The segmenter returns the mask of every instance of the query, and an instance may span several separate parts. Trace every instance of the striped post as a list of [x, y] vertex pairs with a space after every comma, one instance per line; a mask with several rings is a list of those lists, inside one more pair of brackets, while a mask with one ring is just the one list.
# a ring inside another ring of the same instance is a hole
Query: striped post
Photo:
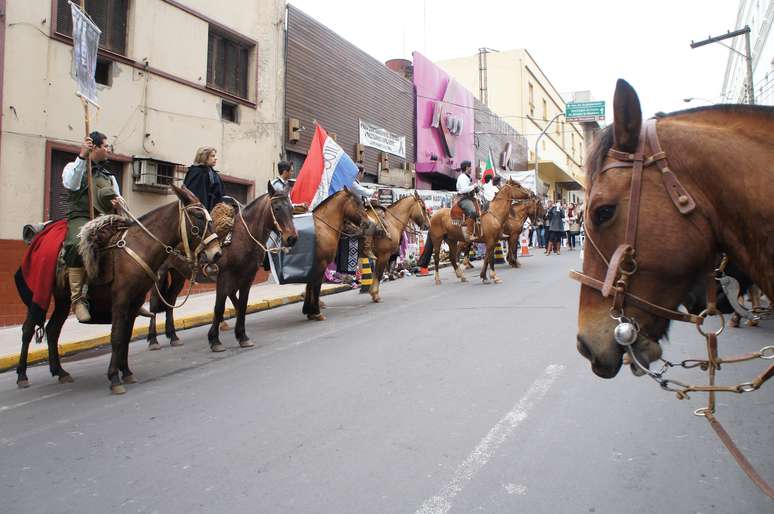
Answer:
[[373, 275], [371, 263], [369, 259], [365, 257], [360, 259], [361, 275], [361, 283], [360, 292], [361, 294], [369, 292], [372, 284], [373, 284]]
[[502, 242], [498, 242], [498, 243], [494, 250], [494, 261], [495, 265], [500, 264], [505, 264], [504, 252], [503, 251]]

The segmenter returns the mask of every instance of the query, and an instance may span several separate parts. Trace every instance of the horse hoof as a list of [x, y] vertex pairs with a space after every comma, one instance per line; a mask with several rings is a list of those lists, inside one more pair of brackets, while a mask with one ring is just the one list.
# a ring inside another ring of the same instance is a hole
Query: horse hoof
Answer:
[[227, 321], [222, 321], [219, 326], [219, 330], [223, 331], [227, 331], [232, 329], [231, 328]]
[[73, 383], [74, 381], [73, 377], [68, 373], [66, 374], [61, 375], [57, 378], [60, 384]]
[[28, 379], [19, 379], [21, 380], [17, 380], [17, 387], [21, 389], [29, 388], [30, 387], [30, 383]]
[[439, 279], [435, 280], [435, 284], [436, 286], [440, 286], [441, 284], [441, 280], [437, 280]]
[[211, 351], [217, 353], [222, 352], [226, 350], [225, 346], [220, 343], [216, 343], [211, 345]]
[[169, 344], [170, 344], [171, 347], [179, 347], [183, 346], [183, 342], [180, 341], [180, 339], [172, 339]]
[[759, 326], [759, 322], [756, 320], [747, 320], [746, 325], [748, 327], [755, 327]]
[[320, 301], [319, 302], [319, 308], [322, 309], [328, 308], [327, 307], [327, 305], [322, 300]]
[[460, 281], [462, 282], [466, 282], [468, 281], [466, 277], [460, 277]]
[[118, 385], [112, 385], [110, 386], [111, 394], [116, 395], [121, 395], [126, 393], [126, 391], [125, 387], [121, 384], [116, 384]]
[[494, 280], [494, 284], [500, 284], [502, 283], [502, 279], [497, 278], [495, 279]]
[[151, 342], [153, 343], [149, 343], [148, 347], [149, 351], [157, 351], [161, 349], [160, 344], [157, 342]]
[[372, 297], [372, 301], [375, 303], [379, 303], [381, 302], [381, 298], [379, 297]]
[[732, 317], [729, 321], [728, 326], [729, 324], [729, 327], [735, 328], [739, 327], [739, 320]]
[[316, 321], [325, 321], [326, 319], [326, 317], [321, 314], [316, 314], [318, 315], [309, 315], [307, 316], [309, 320]]
[[124, 375], [122, 378], [122, 382], [125, 384], [135, 384], [137, 381], [132, 373], [129, 375]]
[[255, 345], [252, 341], [248, 339], [249, 340], [241, 341], [239, 342], [239, 346], [242, 348], [251, 348], [255, 346]]
[[490, 280], [488, 279], [482, 279], [482, 283], [485, 284], [490, 284]]

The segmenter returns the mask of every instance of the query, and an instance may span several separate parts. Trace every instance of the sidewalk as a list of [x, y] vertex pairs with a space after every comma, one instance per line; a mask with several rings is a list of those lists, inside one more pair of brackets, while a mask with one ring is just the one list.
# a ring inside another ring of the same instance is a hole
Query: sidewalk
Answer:
[[[110, 325], [87, 325], [78, 323], [71, 315], [64, 324], [59, 340], [59, 354], [63, 356], [109, 344], [110, 338]], [[248, 314], [302, 301], [306, 284], [291, 284], [283, 285], [262, 283], [253, 286], [250, 291], [250, 301], [247, 310]], [[192, 295], [184, 305], [175, 311], [175, 325], [178, 330], [210, 324], [215, 297], [215, 291]], [[21, 325], [0, 328], [0, 372], [15, 367], [18, 362], [21, 345]], [[46, 360], [48, 353], [46, 343], [36, 344], [33, 339], [29, 349], [28, 360], [30, 364]], [[132, 340], [144, 338], [148, 334], [149, 318], [138, 317], [134, 326]], [[351, 286], [335, 284], [323, 284], [321, 295], [331, 294], [352, 290]], [[157, 317], [157, 333], [164, 335], [165, 320], [165, 316], [162, 314]], [[233, 307], [227, 299], [224, 316], [227, 320], [235, 315]]]

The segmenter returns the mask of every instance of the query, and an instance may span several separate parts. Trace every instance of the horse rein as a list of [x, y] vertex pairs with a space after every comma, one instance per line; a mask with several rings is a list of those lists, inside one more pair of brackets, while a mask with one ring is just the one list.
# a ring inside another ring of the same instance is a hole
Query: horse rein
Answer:
[[[286, 252], [290, 249], [283, 247], [273, 247], [269, 248], [263, 244], [256, 238], [252, 234], [242, 214], [242, 205], [237, 201], [238, 214], [244, 228], [249, 238], [265, 252], [272, 253], [277, 253]], [[276, 217], [273, 207], [273, 203], [275, 199], [281, 199], [283, 196], [276, 195], [270, 197], [270, 206], [269, 210], [272, 216], [273, 224], [273, 229], [276, 229], [280, 237], [280, 243], [283, 234], [284, 234], [283, 230]]]
[[[104, 248], [105, 249], [114, 248], [123, 249], [140, 267], [153, 282], [157, 294], [161, 301], [169, 308], [178, 308], [184, 305], [190, 296], [195, 279], [196, 269], [196, 257], [210, 246], [213, 242], [217, 240], [217, 236], [212, 229], [212, 219], [206, 208], [199, 204], [184, 206], [182, 201], [178, 201], [178, 207], [180, 227], [180, 233], [185, 252], [184, 260], [190, 265], [192, 270], [187, 294], [184, 300], [178, 305], [171, 304], [165, 300], [158, 286], [158, 277], [143, 258], [127, 245], [126, 238], [129, 229], [125, 230], [117, 242]], [[175, 248], [163, 242], [148, 229], [138, 218], [133, 215], [124, 201], [121, 201], [121, 207], [128, 216], [135, 223], [150, 237], [164, 247], [167, 254], [182, 258], [183, 254]], [[209, 230], [210, 236], [202, 237], [199, 233], [199, 228], [192, 223], [188, 215], [188, 210], [198, 210], [202, 212], [206, 220], [205, 229], [205, 235]], [[192, 225], [190, 233], [201, 241], [192, 253], [188, 240], [188, 224]]]
[[[676, 393], [677, 399], [687, 399], [690, 392], [708, 392], [708, 406], [694, 411], [695, 415], [705, 417], [745, 474], [768, 496], [774, 500], [774, 489], [758, 473], [737, 447], [715, 416], [715, 393], [720, 392], [744, 393], [758, 390], [763, 383], [774, 375], [774, 363], [751, 381], [732, 386], [715, 386], [715, 375], [723, 363], [733, 363], [757, 359], [774, 360], [774, 346], [767, 346], [758, 351], [743, 355], [723, 358], [718, 356], [717, 338], [724, 330], [725, 322], [716, 305], [716, 282], [723, 273], [724, 264], [707, 276], [707, 307], [699, 316], [657, 305], [628, 291], [632, 277], [637, 273], [636, 246], [637, 230], [641, 199], [643, 170], [654, 166], [660, 171], [663, 184], [676, 209], [685, 217], [696, 209], [696, 202], [668, 166], [666, 153], [662, 149], [657, 136], [656, 120], [651, 118], [645, 121], [641, 131], [636, 152], [632, 154], [612, 149], [607, 154], [613, 160], [592, 175], [591, 180], [597, 175], [613, 169], [632, 168], [629, 206], [624, 243], [619, 245], [609, 260], [604, 256], [587, 227], [586, 238], [608, 268], [604, 281], [574, 270], [570, 272], [570, 278], [600, 292], [604, 298], [613, 297], [609, 316], [619, 323], [614, 330], [614, 340], [624, 348], [635, 366], [659, 384], [662, 389]], [[708, 355], [707, 359], [691, 359], [675, 364], [665, 360], [660, 371], [654, 372], [638, 360], [633, 348], [639, 337], [640, 326], [633, 317], [626, 316], [624, 310], [626, 302], [653, 315], [670, 320], [694, 323], [701, 335], [705, 337]], [[699, 368], [708, 372], [708, 385], [693, 386], [676, 380], [662, 378], [670, 367]], [[720, 316], [721, 324], [719, 330], [705, 332], [702, 326], [705, 319], [714, 315]], [[588, 219], [589, 201], [583, 218]]]

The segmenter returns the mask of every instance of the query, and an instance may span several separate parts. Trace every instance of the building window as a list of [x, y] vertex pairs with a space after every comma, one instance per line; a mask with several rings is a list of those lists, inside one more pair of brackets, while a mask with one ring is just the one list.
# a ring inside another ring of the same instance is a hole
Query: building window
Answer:
[[548, 109], [547, 102], [544, 98], [542, 101], [543, 113], [543, 120], [546, 121], [548, 120]]
[[238, 123], [239, 108], [237, 104], [231, 103], [224, 100], [221, 104], [221, 120]]
[[[85, 8], [87, 13], [102, 31], [100, 39], [100, 47], [115, 53], [126, 55], [126, 40], [128, 0], [85, 0]], [[57, 0], [56, 32], [67, 36], [72, 37], [72, 18], [68, 0]]]
[[112, 86], [112, 62], [108, 60], [104, 59], [98, 59], [95, 72], [95, 79], [96, 83], [107, 86]]
[[216, 31], [210, 26], [208, 45], [207, 68], [207, 85], [214, 88], [246, 99], [248, 95], [248, 72], [250, 47]]
[[224, 186], [224, 193], [226, 196], [230, 196], [236, 199], [243, 204], [247, 204], [249, 200], [250, 185], [231, 181], [225, 179], [223, 180]]
[[532, 84], [533, 83], [528, 83], [528, 96], [529, 110], [530, 116], [534, 116], [535, 107], [534, 104], [534, 88]]

